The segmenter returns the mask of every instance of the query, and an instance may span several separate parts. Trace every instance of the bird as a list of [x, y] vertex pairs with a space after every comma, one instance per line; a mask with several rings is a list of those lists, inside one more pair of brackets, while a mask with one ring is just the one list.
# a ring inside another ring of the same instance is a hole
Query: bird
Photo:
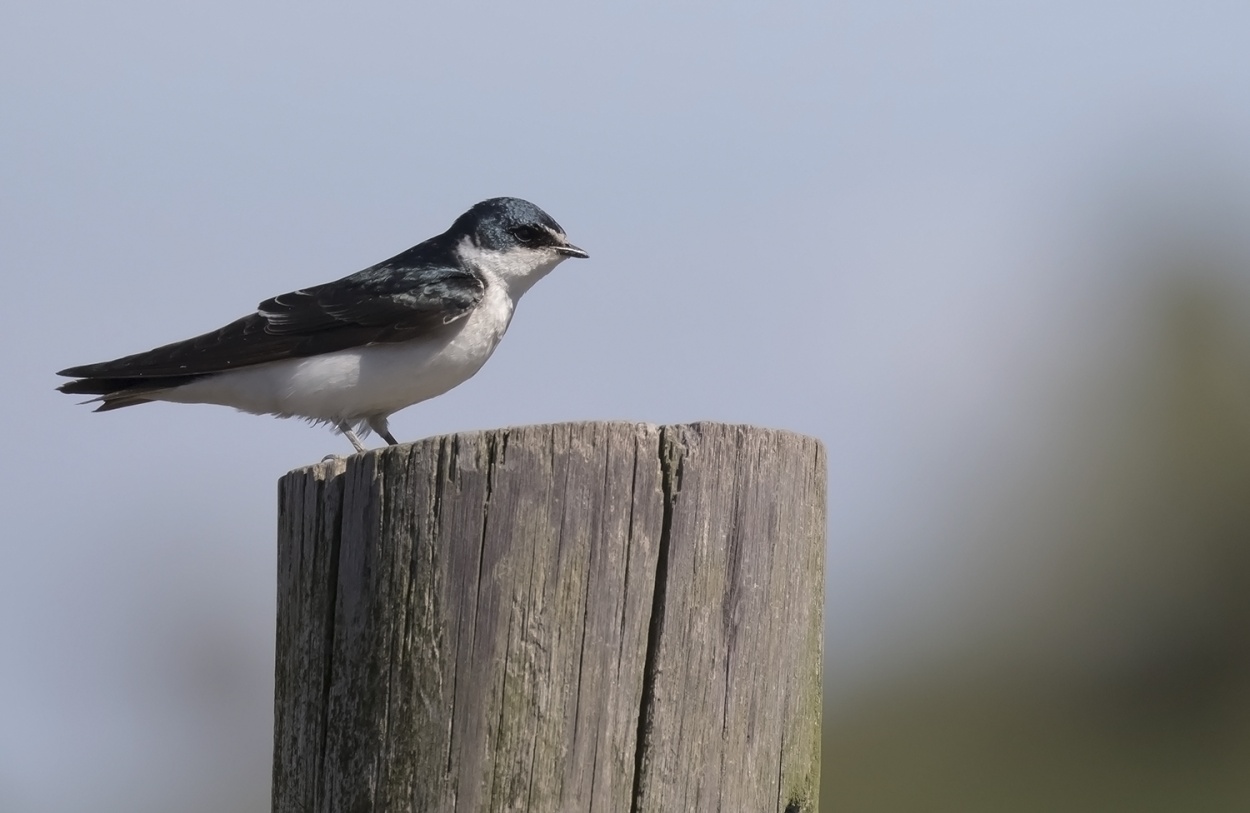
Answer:
[[332, 282], [292, 291], [262, 301], [254, 312], [211, 332], [109, 361], [66, 368], [57, 374], [75, 379], [58, 386], [59, 392], [97, 396], [81, 403], [98, 403], [97, 412], [154, 402], [223, 404], [248, 413], [300, 418], [329, 426], [346, 437], [358, 453], [367, 450], [360, 438], [372, 431], [389, 445], [398, 444], [387, 423], [393, 413], [451, 390], [477, 373], [503, 339], [520, 297], [564, 260], [590, 255], [570, 242], [561, 226], [538, 206], [519, 198], [499, 197], [477, 203], [455, 220], [449, 229], [389, 259]]

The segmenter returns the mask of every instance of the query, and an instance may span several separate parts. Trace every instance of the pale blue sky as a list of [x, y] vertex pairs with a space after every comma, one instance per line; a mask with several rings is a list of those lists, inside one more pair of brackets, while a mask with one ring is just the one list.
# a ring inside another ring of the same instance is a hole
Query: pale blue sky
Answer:
[[1043, 447], [1047, 393], [1130, 342], [1117, 317], [1064, 321], [1137, 298], [1146, 281], [1115, 270], [1097, 236], [1125, 187], [1162, 200], [1208, 159], [1243, 189], [1250, 132], [1250, 6], [1236, 2], [910, 2], [633, 4], [612, 9], [577, 3], [463, 4], [426, 10], [412, 4], [53, 2], [0, 11], [0, 242], [6, 286], [0, 309], [8, 395], [1, 406], [9, 456], [0, 497], [7, 532], [0, 578], [0, 809], [27, 812], [263, 809], [269, 770], [276, 479], [287, 470], [350, 448], [325, 430], [208, 407], [153, 406], [96, 416], [53, 391], [56, 369], [142, 350], [219, 326], [271, 295], [348, 274], [439, 232], [474, 201], [499, 194], [526, 197], [549, 211], [593, 259], [563, 266], [528, 294], [500, 351], [471, 383], [393, 419], [398, 438], [509, 424], [607, 418], [662, 422], [708, 419], [764, 424], [813, 434], [829, 444], [831, 472], [828, 650], [834, 696], [887, 671], [920, 640], [932, 646], [974, 569], [955, 529], [968, 492], [994, 485], [1009, 460]]

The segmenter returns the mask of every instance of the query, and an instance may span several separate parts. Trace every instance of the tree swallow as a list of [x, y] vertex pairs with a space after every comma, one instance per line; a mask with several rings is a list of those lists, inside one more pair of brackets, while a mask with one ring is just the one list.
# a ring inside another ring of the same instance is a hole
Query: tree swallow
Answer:
[[250, 413], [302, 418], [335, 427], [362, 453], [365, 449], [356, 433], [372, 430], [389, 444], [398, 443], [388, 429], [388, 417], [401, 409], [442, 394], [473, 376], [491, 355], [505, 333], [520, 297], [567, 257], [587, 258], [550, 216], [528, 201], [503, 197], [480, 202], [458, 218], [448, 230], [392, 258], [337, 281], [276, 296], [261, 303], [255, 312], [207, 334], [110, 361], [69, 368], [58, 373], [76, 379], [58, 387], [64, 393], [95, 395], [101, 412], [152, 401], [221, 404]]

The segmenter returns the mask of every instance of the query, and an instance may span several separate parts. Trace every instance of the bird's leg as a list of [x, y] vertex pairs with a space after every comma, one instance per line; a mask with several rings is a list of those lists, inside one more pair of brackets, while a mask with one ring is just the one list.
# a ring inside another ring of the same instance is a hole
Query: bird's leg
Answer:
[[357, 453], [363, 453], [367, 450], [350, 426], [347, 421], [339, 421], [336, 426], [339, 430], [352, 444]]
[[377, 435], [383, 439], [390, 445], [398, 445], [398, 441], [394, 437], [389, 431], [388, 422], [386, 416], [380, 416], [368, 419], [368, 425]]

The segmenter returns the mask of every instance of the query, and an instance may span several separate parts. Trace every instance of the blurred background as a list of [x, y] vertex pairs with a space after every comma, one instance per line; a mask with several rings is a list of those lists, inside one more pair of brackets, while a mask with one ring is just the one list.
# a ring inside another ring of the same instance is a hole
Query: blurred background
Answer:
[[562, 267], [527, 296], [500, 351], [473, 381], [392, 421], [400, 439], [488, 426], [581, 419], [727, 420], [789, 428], [821, 437], [831, 453], [823, 809], [843, 811], [1242, 811], [1250, 809], [1250, 136], [1250, 7], [1243, 2], [1145, 0], [638, 4], [609, 10], [582, 4], [238, 3], [48, 0], [0, 10], [0, 246], [5, 448], [0, 505], [0, 811], [261, 812], [269, 807], [277, 477], [349, 446], [326, 430], [208, 407], [155, 405], [96, 416], [54, 391], [56, 369], [142, 350], [219, 326], [276, 293], [341, 277], [440, 231], [479, 198], [522, 195], [548, 210], [593, 259]]

